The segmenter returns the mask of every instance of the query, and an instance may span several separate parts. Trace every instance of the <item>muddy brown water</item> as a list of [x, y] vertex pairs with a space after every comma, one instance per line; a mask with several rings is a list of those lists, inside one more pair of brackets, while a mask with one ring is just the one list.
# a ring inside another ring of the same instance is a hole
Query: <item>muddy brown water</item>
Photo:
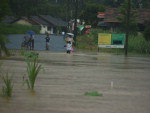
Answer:
[[[67, 55], [64, 53], [40, 52], [40, 62], [43, 68], [40, 72], [38, 76], [37, 80], [35, 84], [35, 93], [31, 93], [31, 92], [27, 90], [27, 86], [23, 84], [22, 78], [25, 73], [26, 75], [26, 64], [21, 56], [13, 56], [7, 59], [0, 61], [3, 62], [2, 67], [3, 72], [8, 72], [13, 75], [14, 87], [12, 98], [8, 100], [7, 98], [0, 97], [0, 113], [149, 113], [150, 109], [149, 104], [150, 106], [150, 57], [146, 57], [134, 56], [125, 57], [122, 55], [115, 55], [103, 53], [99, 54], [78, 53], [74, 53], [74, 55]], [[89, 92], [91, 91], [97, 91], [103, 94], [103, 97], [85, 96], [84, 93]], [[2, 85], [2, 80], [0, 78], [0, 89]]]

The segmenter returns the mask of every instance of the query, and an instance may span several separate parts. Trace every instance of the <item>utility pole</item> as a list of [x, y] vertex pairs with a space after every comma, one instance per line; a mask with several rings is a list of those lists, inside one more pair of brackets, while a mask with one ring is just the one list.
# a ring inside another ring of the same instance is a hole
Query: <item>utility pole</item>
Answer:
[[75, 18], [74, 27], [74, 41], [75, 43], [74, 43], [76, 47], [76, 43], [77, 30], [77, 21], [78, 9], [78, 0], [75, 0], [75, 15], [74, 20]]
[[125, 47], [125, 56], [129, 55], [128, 54], [128, 44], [129, 30], [130, 24], [130, 20], [131, 16], [130, 18], [131, 14], [131, 0], [128, 0], [127, 5], [127, 18], [126, 23], [127, 25], [126, 30], [126, 34]]

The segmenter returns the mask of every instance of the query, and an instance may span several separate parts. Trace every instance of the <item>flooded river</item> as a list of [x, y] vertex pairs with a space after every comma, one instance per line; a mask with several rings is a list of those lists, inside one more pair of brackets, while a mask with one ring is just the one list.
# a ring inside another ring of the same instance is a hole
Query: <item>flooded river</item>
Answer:
[[[23, 84], [22, 78], [25, 73], [26, 75], [26, 64], [21, 56], [13, 56], [5, 60], [1, 60], [3, 64], [2, 68], [3, 72], [8, 72], [13, 75], [14, 87], [12, 98], [8, 100], [0, 96], [0, 113], [149, 113], [150, 109], [149, 104], [150, 106], [150, 57], [132, 56], [126, 57], [122, 55], [117, 55], [102, 53], [97, 53], [93, 54], [87, 53], [74, 53], [74, 55], [68, 55], [63, 52], [48, 52], [39, 51], [40, 58], [40, 62], [43, 68], [38, 75], [37, 80], [35, 86], [35, 92], [34, 94], [27, 90], [27, 86]], [[92, 91], [96, 91], [103, 94], [103, 97], [85, 96], [84, 93]], [[0, 87], [2, 84], [2, 80], [0, 80]]]

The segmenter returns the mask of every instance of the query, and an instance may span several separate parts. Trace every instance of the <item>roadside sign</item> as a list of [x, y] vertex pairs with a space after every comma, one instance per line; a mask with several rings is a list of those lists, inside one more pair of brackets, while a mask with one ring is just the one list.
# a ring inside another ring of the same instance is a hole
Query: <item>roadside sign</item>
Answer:
[[112, 34], [112, 43], [111, 41], [112, 45], [124, 45], [125, 39], [125, 34]]
[[98, 45], [111, 45], [111, 34], [99, 33], [98, 36], [99, 37], [98, 40]]
[[99, 33], [98, 36], [98, 47], [105, 48], [124, 48], [125, 40], [125, 34], [111, 34], [103, 33]]

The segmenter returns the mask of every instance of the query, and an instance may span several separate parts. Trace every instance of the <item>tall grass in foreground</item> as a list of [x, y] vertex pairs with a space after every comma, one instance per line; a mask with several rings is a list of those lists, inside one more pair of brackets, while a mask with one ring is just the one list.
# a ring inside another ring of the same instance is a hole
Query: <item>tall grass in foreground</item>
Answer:
[[137, 35], [139, 36], [133, 36], [129, 37], [128, 48], [129, 52], [133, 52], [145, 54], [150, 54], [150, 41], [146, 41], [143, 37], [142, 35]]
[[25, 53], [24, 55], [26, 59], [27, 65], [27, 75], [28, 75], [26, 80], [24, 81], [26, 82], [29, 89], [33, 91], [34, 89], [35, 82], [38, 74], [41, 69], [41, 66], [38, 62], [38, 54], [36, 53], [31, 52], [33, 53]]
[[2, 76], [2, 81], [3, 79], [4, 84], [2, 88], [2, 95], [6, 97], [11, 97], [12, 95], [13, 87], [13, 83], [12, 76], [9, 76], [7, 73], [6, 76]]

